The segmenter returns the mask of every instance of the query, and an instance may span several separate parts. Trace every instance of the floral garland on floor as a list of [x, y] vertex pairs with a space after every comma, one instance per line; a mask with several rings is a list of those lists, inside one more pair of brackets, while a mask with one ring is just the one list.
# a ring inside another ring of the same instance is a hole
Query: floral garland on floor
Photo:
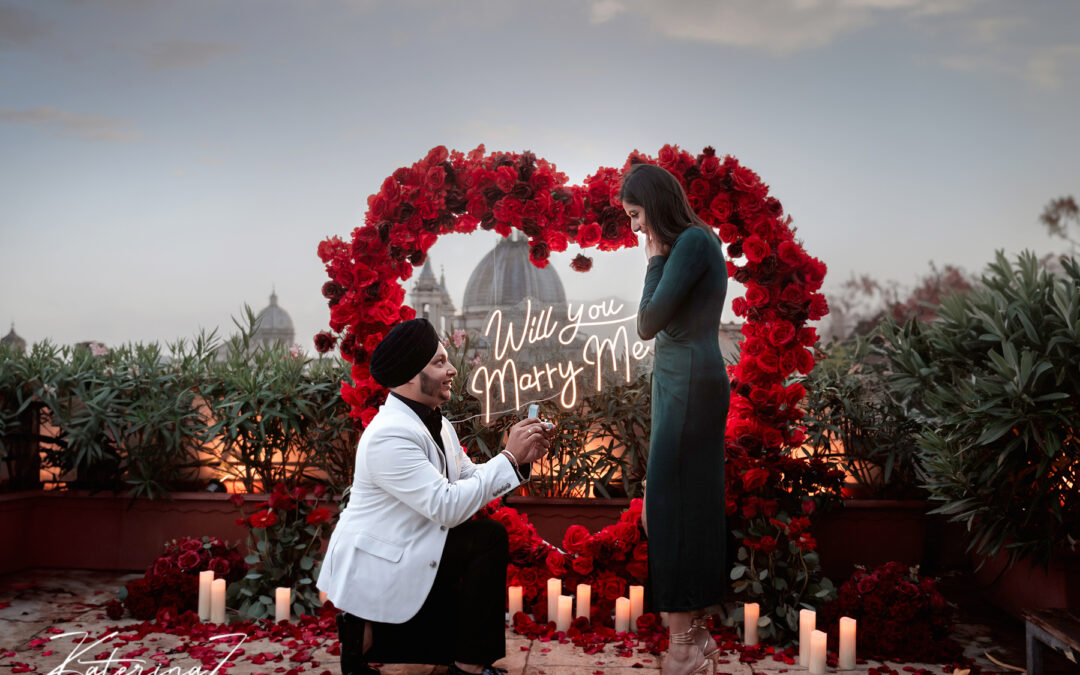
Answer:
[[[330, 307], [330, 329], [315, 336], [316, 348], [323, 353], [337, 347], [351, 366], [352, 383], [342, 384], [342, 393], [360, 427], [370, 422], [387, 393], [369, 376], [369, 354], [393, 325], [416, 315], [404, 302], [403, 285], [441, 235], [491, 229], [506, 237], [515, 229], [528, 236], [532, 264], [544, 268], [552, 251], [565, 251], [572, 243], [582, 249], [608, 251], [638, 245], [618, 198], [621, 176], [633, 162], [655, 163], [679, 177], [695, 210], [727, 245], [729, 276], [746, 287], [745, 297], [732, 301], [734, 314], [746, 318], [741, 360], [729, 370], [732, 392], [727, 428], [726, 510], [742, 543], [743, 577], [735, 580], [738, 591], [762, 604], [763, 615], [780, 618], [762, 629], [762, 637], [791, 635], [797, 628], [797, 607], [802, 603], [819, 604], [832, 595], [832, 586], [821, 582], [814, 541], [806, 526], [820, 499], [838, 494], [841, 473], [820, 462], [791, 454], [805, 439], [798, 405], [806, 393], [793, 376], [810, 373], [815, 360], [808, 348], [817, 341], [816, 330], [805, 323], [822, 318], [829, 310], [820, 289], [827, 268], [805, 252], [781, 206], [756, 173], [729, 156], [721, 158], [709, 147], [696, 156], [668, 144], [654, 158], [633, 151], [621, 169], [602, 168], [575, 186], [554, 165], [532, 153], [487, 153], [482, 145], [468, 153], [436, 147], [414, 165], [397, 169], [368, 200], [365, 225], [354, 230], [349, 241], [333, 236], [319, 243], [318, 254], [330, 278], [321, 289]], [[591, 269], [592, 259], [581, 253], [570, 264], [579, 273]]]

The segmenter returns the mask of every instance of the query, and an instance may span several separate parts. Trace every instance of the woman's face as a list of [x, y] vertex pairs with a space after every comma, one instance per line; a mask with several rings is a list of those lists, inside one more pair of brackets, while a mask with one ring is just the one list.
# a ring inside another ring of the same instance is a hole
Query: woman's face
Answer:
[[624, 203], [624, 210], [630, 219], [632, 230], [636, 233], [646, 233], [649, 226], [643, 208], [635, 204]]

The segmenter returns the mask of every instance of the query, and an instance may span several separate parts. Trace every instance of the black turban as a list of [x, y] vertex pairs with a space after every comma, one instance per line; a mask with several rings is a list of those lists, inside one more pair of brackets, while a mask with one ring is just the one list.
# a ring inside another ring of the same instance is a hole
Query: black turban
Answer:
[[371, 376], [383, 387], [392, 388], [405, 384], [425, 368], [438, 350], [439, 340], [434, 326], [426, 318], [417, 318], [396, 324], [376, 347], [371, 356], [369, 366]]

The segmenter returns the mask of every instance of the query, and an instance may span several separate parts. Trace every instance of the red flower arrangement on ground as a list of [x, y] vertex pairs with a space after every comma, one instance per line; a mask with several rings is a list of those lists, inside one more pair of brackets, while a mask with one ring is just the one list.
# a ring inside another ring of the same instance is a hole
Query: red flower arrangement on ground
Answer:
[[135, 619], [152, 620], [162, 611], [173, 614], [197, 610], [199, 571], [213, 570], [216, 578], [224, 578], [229, 583], [236, 582], [247, 573], [247, 565], [236, 546], [227, 544], [219, 539], [205, 536], [200, 539], [185, 538], [168, 543], [164, 552], [150, 567], [141, 579], [127, 583], [117, 599], [107, 604], [108, 617], [116, 619], [122, 616], [125, 608]]
[[948, 636], [952, 623], [952, 609], [938, 590], [934, 579], [919, 576], [917, 570], [898, 562], [890, 562], [871, 570], [858, 570], [840, 586], [837, 599], [827, 604], [820, 618], [832, 637], [839, 634], [838, 626], [840, 617], [845, 616], [858, 620], [858, 637], [857, 646], [860, 657], [906, 661], [941, 662], [961, 659], [962, 651]]
[[[371, 377], [367, 366], [371, 351], [393, 325], [416, 314], [402, 303], [406, 294], [402, 286], [441, 235], [486, 229], [507, 236], [515, 229], [529, 237], [531, 262], [538, 267], [547, 266], [552, 251], [566, 251], [570, 245], [607, 252], [639, 243], [617, 198], [623, 172], [634, 162], [656, 163], [680, 178], [693, 208], [727, 245], [728, 275], [746, 287], [746, 294], [731, 303], [735, 314], [746, 319], [742, 331], [745, 337], [740, 362], [730, 369], [732, 392], [727, 429], [727, 512], [747, 545], [776, 546], [777, 554], [795, 556], [791, 578], [778, 587], [752, 583], [745, 591], [762, 599], [764, 613], [781, 604], [794, 608], [806, 586], [792, 583], [796, 569], [815, 574], [814, 543], [802, 527], [794, 540], [771, 523], [809, 515], [816, 503], [804, 496], [838, 494], [841, 473], [790, 453], [804, 441], [799, 403], [805, 394], [800, 384], [788, 382], [793, 375], [810, 373], [815, 360], [808, 348], [817, 341], [816, 331], [805, 323], [825, 316], [828, 307], [820, 290], [826, 265], [805, 253], [780, 205], [757, 174], [730, 156], [721, 158], [709, 147], [696, 156], [668, 144], [654, 158], [633, 151], [621, 169], [601, 168], [581, 185], [567, 185], [567, 176], [533, 153], [487, 153], [482, 145], [467, 154], [437, 146], [413, 166], [397, 168], [369, 198], [365, 225], [354, 230], [349, 241], [333, 236], [318, 244], [318, 253], [330, 278], [321, 289], [330, 307], [330, 329], [315, 337], [320, 352], [337, 347], [351, 366], [352, 383], [343, 382], [342, 393], [360, 427], [369, 423], [387, 394]], [[575, 271], [590, 270], [593, 261], [582, 252], [570, 264]]]

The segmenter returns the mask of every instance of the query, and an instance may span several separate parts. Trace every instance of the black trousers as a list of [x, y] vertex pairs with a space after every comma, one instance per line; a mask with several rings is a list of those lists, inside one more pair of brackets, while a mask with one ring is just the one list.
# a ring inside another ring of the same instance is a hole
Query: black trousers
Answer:
[[[363, 663], [412, 663], [441, 665], [456, 661], [464, 663], [487, 665], [505, 656], [505, 630], [504, 626], [506, 569], [509, 561], [508, 539], [505, 527], [489, 518], [469, 521], [449, 530], [436, 578], [428, 598], [415, 616], [401, 625], [372, 622], [373, 636], [371, 649], [359, 658], [365, 619], [346, 613], [341, 616], [338, 624], [342, 647], [342, 671], [347, 675]], [[410, 583], [410, 579], [395, 579], [393, 583]]]

